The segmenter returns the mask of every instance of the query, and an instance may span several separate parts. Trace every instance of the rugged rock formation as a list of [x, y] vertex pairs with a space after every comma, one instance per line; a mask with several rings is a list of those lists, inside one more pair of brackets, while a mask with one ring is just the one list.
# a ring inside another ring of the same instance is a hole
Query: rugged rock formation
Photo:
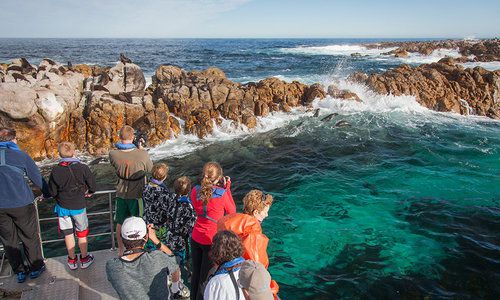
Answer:
[[85, 66], [66, 67], [48, 59], [43, 60], [38, 67], [31, 65], [24, 59], [18, 59], [6, 67], [1, 67], [0, 89], [0, 126], [8, 126], [17, 129], [19, 143], [33, 158], [40, 159], [56, 155], [57, 144], [61, 141], [69, 140], [75, 142], [78, 148], [94, 154], [104, 154], [117, 140], [117, 132], [122, 125], [129, 124], [148, 131], [152, 144], [157, 144], [180, 131], [177, 120], [171, 117], [165, 104], [153, 102], [152, 97], [144, 93], [145, 81], [143, 73], [137, 65], [120, 63], [112, 68], [89, 67]]
[[215, 122], [225, 118], [252, 128], [257, 125], [257, 117], [264, 116], [274, 111], [290, 111], [292, 107], [309, 104], [316, 98], [323, 98], [327, 95], [321, 85], [308, 86], [297, 82], [289, 83], [273, 78], [243, 85], [230, 81], [220, 69], [212, 68], [202, 71], [187, 72], [175, 66], [160, 66], [153, 77], [153, 84], [145, 90], [145, 79], [140, 67], [127, 61], [122, 61], [112, 68], [82, 65], [64, 66], [49, 59], [43, 60], [39, 66], [32, 65], [24, 59], [19, 59], [8, 65], [0, 65], [0, 126], [8, 126], [17, 129], [19, 145], [36, 159], [56, 156], [57, 143], [68, 140], [74, 142], [78, 149], [94, 154], [105, 154], [118, 139], [118, 130], [126, 123], [146, 134], [151, 147], [181, 133], [180, 123], [171, 113], [184, 120], [185, 131], [203, 137], [211, 133]]
[[186, 132], [196, 134], [202, 138], [213, 131], [213, 118], [218, 122], [222, 118], [232, 120], [237, 123], [242, 123], [251, 128], [256, 127], [256, 117], [265, 116], [274, 111], [288, 111], [293, 107], [300, 105], [307, 105], [316, 98], [324, 98], [326, 95], [322, 86], [318, 85], [307, 86], [298, 82], [287, 83], [275, 78], [269, 78], [256, 83], [251, 83], [243, 85], [228, 80], [222, 70], [215, 68], [210, 68], [204, 71], [195, 71], [187, 72], [175, 66], [160, 66], [153, 77], [153, 84], [147, 89], [153, 96], [153, 100], [166, 103], [171, 112], [186, 121], [185, 126]]
[[461, 62], [470, 61], [479, 61], [483, 62], [494, 61], [500, 61], [500, 39], [491, 39], [487, 40], [450, 40], [442, 41], [420, 42], [386, 42], [375, 44], [369, 44], [365, 47], [372, 48], [386, 48], [397, 47], [397, 49], [391, 51], [383, 54], [394, 55], [397, 57], [403, 57], [407, 56], [409, 52], [418, 53], [425, 55], [430, 55], [434, 50], [441, 49], [457, 49], [462, 56], [460, 59]]
[[423, 65], [413, 68], [407, 65], [403, 65], [381, 74], [372, 74], [354, 73], [349, 79], [367, 84], [373, 90], [381, 94], [406, 95], [414, 95], [419, 103], [428, 108], [439, 111], [451, 111], [466, 115], [472, 114], [500, 119], [500, 70], [491, 72], [479, 67], [465, 69], [450, 58], [445, 58], [436, 63]]
[[337, 87], [334, 85], [330, 85], [327, 90], [327, 94], [333, 98], [340, 99], [349, 100], [353, 100], [358, 102], [362, 102], [362, 101], [358, 95], [348, 90], [342, 90]]

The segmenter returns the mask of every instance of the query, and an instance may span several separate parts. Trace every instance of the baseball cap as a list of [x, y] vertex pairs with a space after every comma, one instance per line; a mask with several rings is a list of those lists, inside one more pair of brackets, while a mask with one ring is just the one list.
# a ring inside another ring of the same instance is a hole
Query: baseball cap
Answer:
[[121, 235], [123, 239], [130, 240], [138, 240], [142, 239], [146, 236], [147, 232], [147, 229], [145, 221], [141, 218], [137, 217], [130, 217], [126, 219], [125, 219], [122, 225], [121, 231]]
[[239, 272], [239, 282], [240, 286], [248, 291], [251, 300], [273, 300], [274, 298], [270, 288], [271, 278], [269, 273], [261, 263], [249, 260], [248, 260], [243, 263]]

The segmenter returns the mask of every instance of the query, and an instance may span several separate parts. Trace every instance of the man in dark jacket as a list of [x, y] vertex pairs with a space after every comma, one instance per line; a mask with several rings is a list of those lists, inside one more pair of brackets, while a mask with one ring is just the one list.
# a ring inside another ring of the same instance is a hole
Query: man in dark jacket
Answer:
[[[46, 183], [43, 179], [36, 164], [25, 152], [21, 151], [17, 145], [15, 130], [7, 128], [0, 128], [0, 238], [5, 249], [8, 260], [19, 282], [25, 282], [27, 272], [30, 272], [30, 278], [37, 278], [45, 270], [45, 266], [41, 251], [40, 234], [38, 230], [36, 210], [33, 193], [25, 177], [29, 178], [32, 183], [41, 189], [45, 197], [50, 197]], [[25, 255], [28, 261], [28, 265], [24, 266], [19, 241], [23, 243]]]
[[83, 270], [88, 267], [94, 262], [94, 256], [88, 252], [87, 237], [89, 232], [87, 215], [86, 210], [86, 198], [95, 192], [96, 188], [95, 178], [88, 166], [80, 162], [80, 160], [74, 157], [75, 151], [75, 147], [73, 143], [67, 142], [63, 142], [58, 145], [58, 149], [61, 159], [59, 163], [53, 167], [49, 181], [49, 189], [50, 193], [57, 201], [54, 211], [58, 216], [58, 223], [59, 231], [64, 235], [66, 247], [68, 252], [68, 259], [67, 264], [70, 269], [74, 270], [78, 268], [78, 258], [75, 253], [75, 242], [74, 233], [78, 238], [78, 244], [80, 251], [80, 265]]

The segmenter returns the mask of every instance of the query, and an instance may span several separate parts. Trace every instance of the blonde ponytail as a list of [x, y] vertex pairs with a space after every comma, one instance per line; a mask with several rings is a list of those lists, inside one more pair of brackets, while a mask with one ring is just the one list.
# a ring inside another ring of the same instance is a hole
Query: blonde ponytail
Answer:
[[218, 181], [223, 175], [222, 168], [218, 163], [214, 162], [206, 163], [203, 169], [203, 177], [201, 181], [201, 188], [199, 198], [203, 200], [203, 205], [207, 205], [209, 201], [212, 197], [212, 188]]

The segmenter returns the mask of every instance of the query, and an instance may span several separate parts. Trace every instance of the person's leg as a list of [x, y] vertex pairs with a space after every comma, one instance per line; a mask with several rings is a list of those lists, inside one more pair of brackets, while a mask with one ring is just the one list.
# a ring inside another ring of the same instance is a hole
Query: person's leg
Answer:
[[74, 236], [73, 234], [69, 234], [64, 236], [66, 247], [68, 252], [68, 256], [70, 259], [74, 259], [76, 258], [75, 251], [75, 241]]
[[200, 286], [198, 289], [198, 293], [197, 298], [199, 300], [203, 300], [203, 292], [200, 287], [201, 287], [207, 279], [208, 274], [210, 270], [212, 267], [212, 262], [209, 256], [209, 254], [211, 246], [209, 245], [201, 245], [202, 257], [201, 268], [200, 266], [199, 277]]
[[13, 220], [18, 230], [18, 235], [24, 246], [25, 253], [32, 271], [38, 271], [44, 266], [44, 262], [41, 249], [41, 243], [40, 243], [35, 205], [33, 203], [21, 208], [13, 217]]
[[12, 269], [15, 274], [26, 271], [23, 263], [21, 251], [19, 247], [19, 239], [17, 234], [17, 230], [11, 217], [9, 214], [9, 209], [0, 209], [0, 239], [4, 247], [8, 261]]
[[202, 254], [201, 245], [191, 239], [191, 252], [192, 270], [191, 283], [190, 281], [191, 287], [191, 300], [195, 300], [197, 296], [200, 282], [200, 272], [202, 260]]
[[87, 248], [88, 250], [87, 237], [89, 232], [88, 223], [88, 218], [85, 209], [84, 212], [78, 215], [73, 216], [72, 218], [74, 222], [76, 236], [78, 237], [78, 243], [80, 251], [80, 256], [84, 258], [88, 256]]
[[116, 238], [118, 246], [118, 256], [122, 256], [124, 251], [124, 247], [121, 235], [121, 229], [123, 222], [124, 221], [128, 214], [128, 209], [127, 204], [125, 199], [117, 198], [116, 197], [115, 206], [116, 210], [115, 214], [116, 230]]

